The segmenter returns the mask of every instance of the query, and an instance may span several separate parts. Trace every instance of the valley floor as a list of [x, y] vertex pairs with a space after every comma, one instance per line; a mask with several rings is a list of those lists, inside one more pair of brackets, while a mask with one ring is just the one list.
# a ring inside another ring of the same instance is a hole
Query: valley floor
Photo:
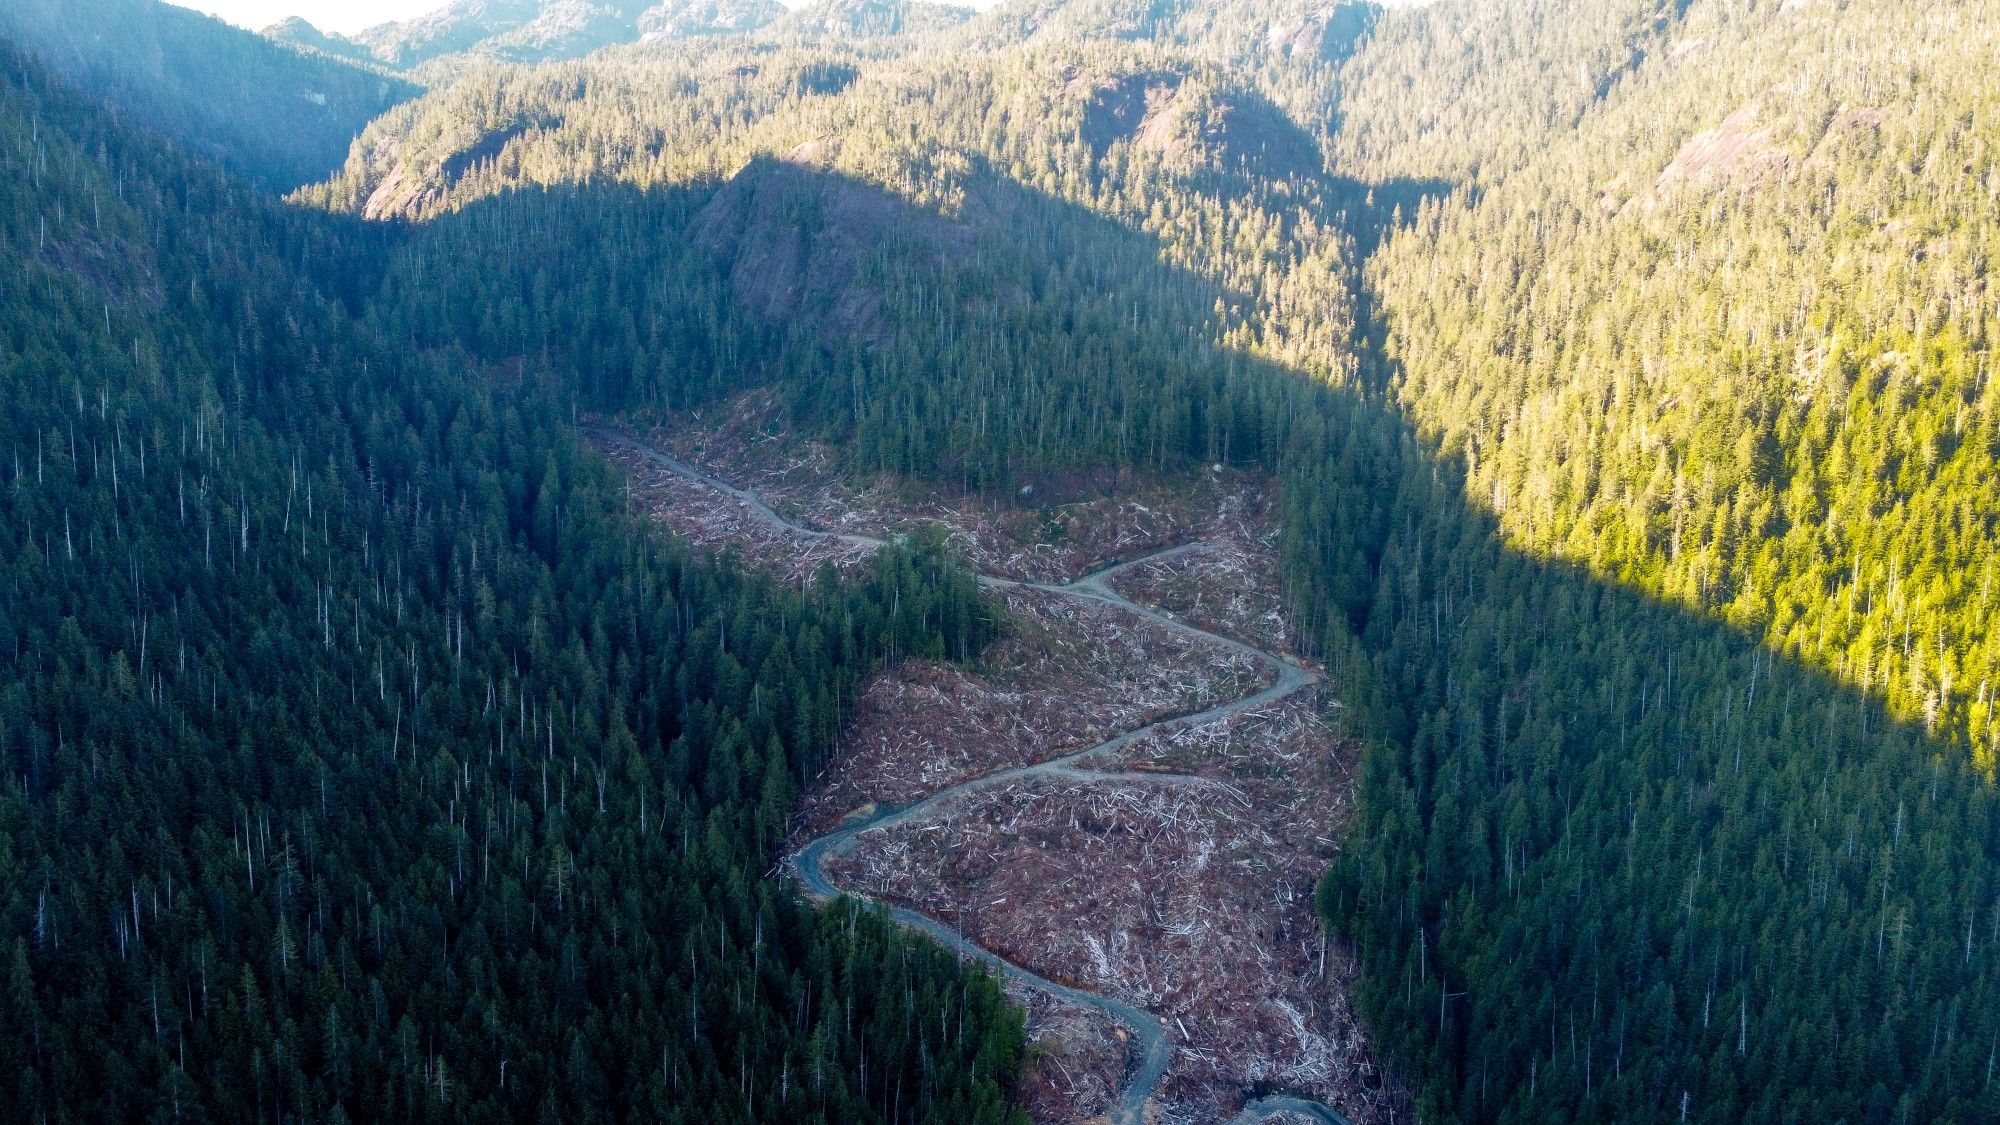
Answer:
[[[935, 919], [986, 950], [1053, 982], [1137, 1007], [1156, 1016], [1166, 1071], [1142, 1116], [1157, 1122], [1218, 1122], [1269, 1090], [1316, 1098], [1359, 1125], [1407, 1118], [1407, 1102], [1380, 1068], [1346, 996], [1353, 963], [1320, 929], [1309, 896], [1346, 826], [1357, 746], [1337, 733], [1334, 691], [1294, 654], [1278, 588], [1266, 482], [1231, 470], [1079, 490], [1066, 504], [1000, 509], [843, 485], [824, 449], [764, 436], [753, 399], [718, 425], [676, 426], [642, 438], [603, 430], [599, 444], [629, 472], [634, 503], [689, 538], [802, 581], [821, 565], [858, 566], [876, 540], [919, 521], [942, 525], [1008, 611], [1008, 630], [970, 667], [908, 661], [868, 684], [837, 758], [803, 800], [793, 845], [814, 844], [828, 882]], [[1105, 1012], [1014, 982], [1036, 1044], [1023, 1094], [1036, 1121], [1075, 1122], [1132, 1114], [1119, 1104], [1148, 1046]], [[828, 850], [826, 832], [922, 802]], [[1325, 1120], [1271, 1104], [1262, 1120]], [[1094, 576], [1114, 559], [1146, 560]]]

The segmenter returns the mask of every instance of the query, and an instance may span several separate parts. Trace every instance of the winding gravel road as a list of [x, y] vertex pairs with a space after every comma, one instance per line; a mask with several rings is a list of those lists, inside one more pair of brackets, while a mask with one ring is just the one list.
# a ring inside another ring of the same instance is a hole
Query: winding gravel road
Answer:
[[[1153, 784], [1177, 780], [1176, 774], [1103, 772], [1079, 768], [1085, 761], [1114, 752], [1156, 731], [1217, 720], [1265, 705], [1319, 681], [1322, 677], [1270, 652], [1195, 627], [1120, 595], [1109, 583], [1130, 568], [1204, 547], [1197, 541], [1106, 566], [1069, 584], [1032, 583], [981, 574], [978, 581], [987, 588], [1027, 587], [1071, 598], [1109, 603], [1180, 632], [1244, 654], [1265, 665], [1275, 676], [1266, 688], [1234, 702], [1141, 726], [1076, 752], [1031, 765], [1000, 770], [954, 785], [901, 808], [884, 808], [811, 841], [790, 860], [810, 895], [827, 900], [846, 894], [873, 902], [868, 896], [843, 890], [825, 874], [825, 860], [851, 850], [861, 835], [918, 820], [946, 804], [982, 790], [1051, 776], [1072, 781], [1136, 781]], [[1110, 1116], [1112, 1125], [1145, 1125], [1148, 1106], [1166, 1072], [1173, 1050], [1162, 1021], [1150, 1012], [1110, 996], [1057, 983], [987, 951], [950, 926], [904, 907], [888, 906], [898, 923], [923, 931], [948, 946], [1028, 986], [1067, 1001], [1106, 1013], [1132, 1029], [1140, 1062], [1127, 1079]], [[754, 493], [729, 484], [616, 430], [592, 429], [598, 440], [624, 447], [659, 466], [740, 501], [768, 525], [800, 538], [835, 541], [863, 548], [882, 548], [885, 540], [857, 534], [823, 531], [798, 525], [776, 512]], [[1229, 1125], [1245, 1125], [1287, 1114], [1330, 1125], [1350, 1125], [1340, 1113], [1319, 1102], [1282, 1093], [1251, 1100]], [[1204, 784], [1204, 779], [1179, 777], [1187, 783]]]

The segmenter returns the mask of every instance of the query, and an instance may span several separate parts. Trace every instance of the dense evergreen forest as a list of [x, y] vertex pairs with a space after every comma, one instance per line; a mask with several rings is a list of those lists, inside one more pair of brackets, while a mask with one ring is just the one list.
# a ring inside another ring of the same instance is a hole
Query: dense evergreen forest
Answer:
[[[1546, 19], [1506, 21], [1529, 43], [1624, 28], [1624, 42], [1582, 43], [1597, 101], [1551, 70], [1545, 83], [1472, 81], [1478, 96], [1430, 120], [1385, 111], [1402, 79], [1463, 33], [1434, 8], [1346, 74], [1357, 128], [1333, 147], [1363, 174], [1447, 178], [1468, 186], [1418, 207], [1364, 270], [1378, 313], [1382, 397], [1406, 415], [1453, 492], [1480, 515], [1392, 538], [1367, 630], [1394, 707], [1364, 796], [1374, 826], [1327, 888], [1328, 905], [1370, 955], [1369, 1006], [1406, 1030], [1444, 1112], [1467, 1118], [1535, 1113], [1628, 1117], [1679, 1110], [1709, 1119], [1982, 1120], [2000, 1111], [1991, 1020], [2000, 905], [1993, 882], [1991, 578], [1996, 544], [1990, 369], [1996, 305], [1986, 263], [1994, 243], [1995, 12], [1988, 4], [1691, 5], [1675, 20], [1636, 4], [1593, 26], [1542, 5]], [[1447, 512], [1435, 484], [1401, 503]]]
[[[850, 437], [856, 471], [889, 469], [997, 492], [1047, 469], [1109, 463], [1165, 468], [1218, 458], [1267, 467], [1283, 478], [1292, 607], [1347, 676], [1349, 712], [1373, 738], [1360, 827], [1322, 896], [1330, 919], [1364, 954], [1363, 1002], [1435, 1114], [1449, 1117], [1971, 1119], [1992, 1113], [1994, 833], [1982, 650], [1992, 447], [1979, 441], [1989, 300], [1982, 292], [1984, 40], [1945, 4], [1929, 22], [1897, 6], [1622, 6], [1591, 20], [1561, 4], [1448, 4], [1254, 35], [1255, 16], [1125, 22], [1125, 35], [1058, 35], [1026, 10], [1002, 7], [958, 33], [987, 54], [910, 48], [889, 69], [836, 53], [640, 52], [469, 83], [391, 113], [370, 130], [340, 179], [306, 197], [327, 207], [429, 217], [427, 269], [480, 248], [556, 277], [576, 226], [629, 231], [632, 219], [558, 217], [567, 184], [610, 179], [684, 217], [667, 256], [637, 255], [540, 336], [484, 336], [502, 354], [623, 338], [650, 355], [641, 313], [626, 331], [573, 331], [604, 312], [694, 301], [718, 327], [700, 362], [720, 373], [751, 366], [788, 393], [799, 421]], [[478, 112], [505, 138], [470, 161], [445, 124]], [[599, 389], [667, 406], [705, 390], [641, 382]], [[1421, 75], [1465, 93], [1461, 102], [1409, 96]], [[1781, 75], [1803, 88], [1737, 112]], [[1949, 196], [1923, 169], [1965, 168]], [[643, 370], [595, 355], [578, 372]]]
[[168, 152], [65, 93], [18, 55], [7, 57], [0, 118], [8, 187], [0, 224], [9, 262], [0, 353], [6, 374], [0, 713], [0, 902], [8, 984], [0, 1030], [8, 1117], [24, 1120], [247, 1119], [1003, 1121], [1023, 1033], [993, 981], [875, 915], [843, 907], [817, 912], [768, 878], [796, 788], [824, 753], [863, 672], [895, 654], [963, 655], [992, 630], [969, 578], [928, 547], [886, 552], [867, 576], [794, 594], [725, 562], [700, 564], [625, 517], [622, 489], [569, 431], [569, 393], [540, 370], [489, 367], [459, 348], [411, 349], [356, 310], [388, 247], [376, 231], [286, 208], [223, 172]]
[[[1288, 610], [1342, 683], [1343, 715], [1367, 742], [1356, 825], [1319, 894], [1323, 916], [1361, 955], [1357, 1000], [1431, 1120], [1918, 1121], [2000, 1118], [2000, 901], [1991, 608], [1999, 504], [1991, 377], [1998, 9], [1984, 0], [1446, 0], [1420, 7], [1025, 1], [880, 37], [810, 34], [797, 16], [750, 35], [625, 49], [530, 68], [474, 63], [362, 129], [340, 174], [275, 206], [143, 144], [29, 83], [11, 140], [11, 364], [10, 394], [14, 665], [0, 731], [17, 785], [1, 851], [16, 948], [18, 1070], [128, 1059], [127, 1091], [180, 1071], [272, 1106], [392, 1106], [521, 1114], [508, 1091], [548, 1091], [550, 1114], [767, 1116], [860, 1115], [1000, 1116], [1020, 1032], [989, 984], [865, 915], [807, 912], [761, 877], [796, 780], [826, 746], [854, 677], [892, 652], [967, 653], [989, 630], [963, 577], [921, 549], [885, 560], [872, 580], [791, 596], [638, 535], [563, 423], [579, 410], [650, 415], [770, 386], [801, 430], [841, 439], [848, 468], [1001, 499], [1048, 472], [1239, 463], [1280, 481]], [[325, 814], [342, 796], [385, 811], [365, 826]]]

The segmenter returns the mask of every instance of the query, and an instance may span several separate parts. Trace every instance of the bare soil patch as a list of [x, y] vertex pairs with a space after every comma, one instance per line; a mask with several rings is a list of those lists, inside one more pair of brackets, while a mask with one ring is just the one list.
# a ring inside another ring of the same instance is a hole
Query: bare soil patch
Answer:
[[1105, 1013], [1058, 999], [1045, 992], [1015, 983], [1008, 988], [1009, 996], [1024, 1007], [1032, 1043], [1018, 1095], [1022, 1104], [1036, 1122], [1080, 1122], [1103, 1118], [1114, 1105], [1126, 1071], [1134, 1062], [1126, 1029]]
[[1118, 781], [1042, 781], [974, 794], [932, 822], [868, 835], [858, 850], [830, 868], [844, 886], [942, 918], [985, 947], [1050, 978], [1138, 1003], [1162, 1016], [1175, 1049], [1158, 1101], [1161, 1121], [1216, 1121], [1239, 1109], [1247, 1092], [1270, 1084], [1319, 1097], [1361, 1123], [1380, 1118], [1377, 1069], [1344, 991], [1353, 967], [1341, 949], [1326, 942], [1310, 903], [1310, 889], [1329, 858], [1326, 845], [1340, 808], [1302, 793], [1279, 808], [1264, 807], [1253, 793], [1226, 783], [1164, 777]]
[[970, 668], [913, 660], [870, 680], [834, 761], [802, 803], [800, 843], [821, 833], [850, 811], [869, 804], [900, 805], [996, 770], [1048, 760], [1170, 715], [1195, 713], [1249, 694], [1269, 681], [1265, 668], [1243, 654], [1200, 641], [1116, 606], [1018, 587], [1004, 592], [1009, 630]]
[[1117, 576], [1114, 585], [1118, 592], [1138, 603], [1158, 607], [1199, 628], [1235, 639], [1269, 651], [1286, 652], [1292, 647], [1293, 629], [1279, 594], [1274, 532], [1259, 536], [1232, 535], [1171, 557], [1148, 561]]
[[[1338, 733], [1338, 701], [1323, 682], [1226, 717], [1172, 722], [1069, 772], [968, 792], [918, 821], [866, 833], [825, 867], [840, 887], [919, 909], [1033, 973], [1140, 1005], [1161, 1016], [1174, 1050], [1154, 1105], [1158, 1122], [1223, 1121], [1255, 1093], [1275, 1088], [1320, 1099], [1363, 1125], [1405, 1117], [1409, 1099], [1387, 1081], [1347, 1000], [1354, 964], [1321, 930], [1310, 896], [1346, 825], [1358, 747]], [[998, 770], [1046, 761], [1172, 716], [1193, 715], [1252, 694], [1272, 681], [1268, 665], [1246, 653], [1104, 600], [1019, 586], [1001, 590], [1010, 629], [970, 667], [910, 661], [867, 684], [839, 753], [803, 801], [793, 843], [803, 846], [857, 810], [904, 805]], [[1187, 624], [1283, 654], [1294, 636], [1280, 596], [1268, 485], [1243, 474], [1210, 471], [1177, 481], [1076, 482], [1069, 502], [1033, 508], [927, 497], [888, 481], [858, 487], [839, 481], [832, 451], [782, 433], [771, 401], [748, 396], [700, 428], [679, 424], [645, 439], [809, 527], [885, 538], [918, 523], [940, 524], [973, 566], [987, 573], [1062, 584], [1112, 562], [1200, 539], [1202, 546], [1141, 564], [1116, 576], [1119, 593]], [[1101, 1121], [1136, 1062], [1126, 1030], [1106, 1014], [1012, 983], [1035, 1041], [1021, 1095], [1037, 1122]], [[743, 500], [614, 449], [633, 479], [633, 503], [704, 547], [731, 551], [801, 582], [823, 564], [861, 566], [869, 550], [775, 528]]]
[[768, 392], [752, 391], [716, 408], [671, 419], [644, 435], [646, 441], [737, 487], [755, 491], [773, 508], [806, 527], [881, 537], [922, 524], [937, 524], [973, 568], [988, 574], [1028, 581], [1056, 582], [1080, 577], [1106, 564], [1181, 543], [1240, 534], [1267, 521], [1270, 505], [1269, 483], [1255, 475], [1226, 468], [1151, 478], [1130, 474], [1053, 474], [1005, 503], [983, 496], [947, 497], [898, 480], [880, 479], [857, 486], [842, 478], [837, 452], [824, 443], [807, 441], [787, 429], [782, 406]]

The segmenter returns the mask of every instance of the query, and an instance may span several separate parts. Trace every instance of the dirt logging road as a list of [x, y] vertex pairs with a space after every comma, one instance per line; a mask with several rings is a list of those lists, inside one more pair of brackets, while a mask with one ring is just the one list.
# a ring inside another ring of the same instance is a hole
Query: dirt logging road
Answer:
[[[1104, 567], [1069, 583], [1030, 582], [980, 573], [980, 585], [997, 590], [1033, 590], [1078, 602], [1111, 605], [1168, 630], [1257, 663], [1271, 675], [1265, 687], [1231, 701], [1136, 726], [1078, 750], [1043, 761], [993, 770], [953, 784], [900, 807], [870, 806], [800, 848], [790, 862], [808, 893], [823, 900], [845, 895], [876, 902], [876, 897], [837, 885], [826, 871], [826, 862], [853, 850], [862, 837], [908, 825], [984, 791], [1050, 779], [1080, 785], [1129, 783], [1229, 790], [1227, 782], [1192, 774], [1090, 768], [1093, 761], [1112, 760], [1135, 743], [1185, 727], [1213, 723], [1265, 707], [1319, 683], [1323, 676], [1275, 653], [1193, 625], [1169, 613], [1130, 600], [1111, 585], [1121, 574], [1208, 547], [1203, 541], [1163, 548]], [[1135, 1061], [1108, 1114], [1112, 1125], [1147, 1125], [1150, 1107], [1172, 1060], [1173, 1049], [1165, 1023], [1156, 1014], [1110, 995], [1057, 983], [979, 945], [957, 928], [910, 908], [884, 903], [900, 923], [919, 930], [1029, 988], [1107, 1015], [1130, 1030]], [[757, 493], [732, 485], [623, 432], [597, 428], [591, 437], [735, 500], [771, 529], [792, 537], [854, 549], [879, 549], [886, 541], [867, 535], [824, 531], [796, 524], [775, 511]], [[1232, 1125], [1279, 1119], [1348, 1125], [1347, 1118], [1321, 1101], [1280, 1093], [1250, 1100], [1231, 1121]]]

